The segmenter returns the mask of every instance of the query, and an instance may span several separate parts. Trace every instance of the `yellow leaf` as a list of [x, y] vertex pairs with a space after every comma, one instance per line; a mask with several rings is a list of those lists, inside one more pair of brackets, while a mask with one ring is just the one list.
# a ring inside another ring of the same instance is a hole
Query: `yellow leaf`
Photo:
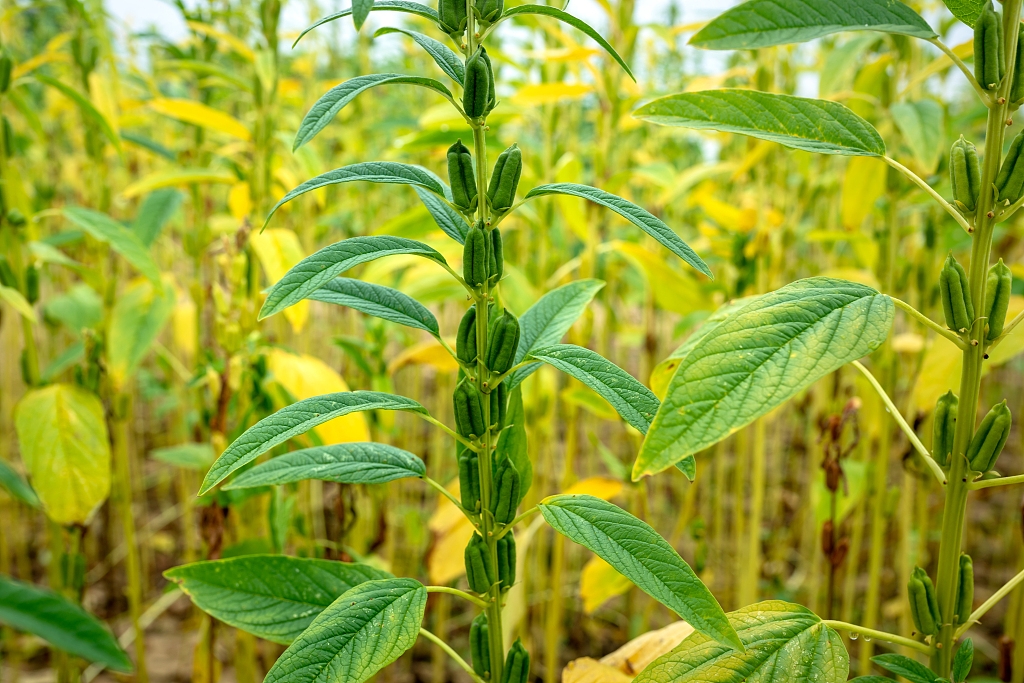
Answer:
[[848, 163], [843, 183], [841, 212], [842, 226], [848, 230], [857, 231], [874, 208], [875, 203], [885, 191], [888, 166], [885, 163], [869, 157], [852, 157]]
[[241, 221], [248, 217], [252, 210], [252, 202], [249, 183], [245, 182], [241, 182], [234, 185], [229, 192], [227, 202], [231, 214], [236, 220]]
[[7, 302], [13, 308], [22, 316], [30, 322], [34, 324], [38, 322], [38, 318], [34, 309], [27, 299], [23, 296], [19, 290], [6, 286], [0, 285], [0, 300]]
[[824, 271], [819, 275], [836, 279], [846, 280], [871, 287], [877, 289], [881, 288], [877, 278], [874, 273], [866, 269], [844, 268], [833, 268]]
[[598, 417], [607, 420], [619, 420], [618, 414], [612, 406], [602, 397], [595, 392], [582, 385], [574, 385], [563, 390], [560, 395], [563, 401], [571, 405], [581, 408]]
[[426, 365], [435, 369], [440, 372], [457, 372], [459, 368], [458, 363], [442, 345], [433, 337], [404, 350], [388, 364], [388, 373], [392, 375], [402, 368], [411, 365]]
[[224, 43], [241, 56], [251, 62], [255, 60], [255, 53], [243, 40], [234, 35], [215, 28], [207, 24], [195, 21], [187, 21], [186, 23], [189, 28], [196, 33], [214, 38]]
[[122, 193], [123, 198], [131, 198], [149, 193], [158, 189], [186, 185], [215, 183], [224, 184], [233, 184], [237, 182], [237, 178], [230, 173], [203, 169], [171, 169], [157, 172], [144, 177], [125, 188]]
[[172, 336], [175, 348], [179, 351], [185, 364], [191, 366], [197, 351], [197, 309], [195, 303], [186, 291], [182, 290], [178, 294], [177, 301], [173, 310], [171, 323], [172, 329]]
[[633, 677], [615, 668], [588, 657], [572, 660], [562, 671], [562, 683], [629, 683]]
[[[253, 232], [250, 237], [250, 243], [260, 262], [270, 283], [276, 283], [305, 256], [297, 235], [289, 229], [279, 228], [265, 230], [261, 233]], [[308, 319], [309, 303], [306, 299], [283, 311], [294, 332], [300, 332]]]
[[563, 100], [579, 99], [593, 92], [593, 86], [582, 84], [550, 83], [540, 83], [523, 86], [512, 98], [518, 104], [524, 106], [538, 106], [556, 103]]
[[731, 178], [734, 181], [738, 180], [750, 170], [763, 161], [769, 152], [776, 147], [776, 143], [765, 141], [758, 141], [744, 156], [744, 158], [733, 172]]
[[50, 63], [59, 62], [63, 63], [70, 62], [70, 58], [66, 54], [59, 52], [43, 52], [14, 66], [12, 70], [11, 77], [12, 81], [16, 80], [25, 76], [37, 69]]
[[565, 495], [578, 495], [582, 494], [594, 496], [604, 500], [608, 500], [620, 494], [623, 488], [623, 482], [619, 480], [603, 476], [594, 476], [577, 482], [564, 492]]
[[586, 614], [591, 614], [605, 602], [626, 592], [633, 586], [632, 582], [599, 557], [594, 555], [582, 568], [580, 583], [580, 594], [583, 601], [583, 609]]
[[[473, 527], [462, 512], [445, 496], [439, 496], [437, 508], [428, 523], [428, 527], [435, 535], [435, 540], [427, 559], [429, 579], [433, 584], [446, 585], [464, 574], [464, 551], [473, 533]], [[459, 498], [459, 481], [456, 477], [446, 488], [454, 497]]]
[[181, 98], [155, 98], [149, 102], [150, 108], [157, 112], [182, 122], [219, 132], [246, 141], [251, 140], [251, 133], [245, 125], [230, 115], [197, 101]]
[[686, 638], [694, 632], [694, 628], [684, 621], [677, 621], [663, 628], [643, 634], [632, 640], [617, 650], [601, 659], [601, 663], [614, 667], [630, 675], [634, 676], [647, 667], [651, 662], [674, 649]]
[[925, 341], [921, 335], [911, 332], [899, 333], [892, 338], [892, 349], [898, 353], [915, 354], [919, 353], [924, 349]]
[[[349, 387], [335, 370], [322, 361], [312, 356], [292, 354], [280, 349], [270, 349], [267, 353], [268, 368], [276, 382], [282, 386], [294, 399], [299, 400], [330, 393], [349, 391]], [[370, 441], [370, 435], [365, 416], [361, 413], [353, 413], [330, 421], [316, 428], [316, 433], [325, 444], [331, 444]]]
[[704, 294], [698, 282], [684, 271], [671, 267], [660, 253], [655, 253], [640, 245], [632, 242], [615, 241], [609, 244], [609, 251], [623, 255], [631, 260], [643, 270], [657, 305], [664, 310], [686, 315], [701, 310], [711, 310], [714, 306]]
[[740, 208], [719, 199], [708, 192], [701, 192], [695, 198], [696, 203], [722, 228], [740, 232], [749, 232], [757, 225], [757, 211], [752, 208]]

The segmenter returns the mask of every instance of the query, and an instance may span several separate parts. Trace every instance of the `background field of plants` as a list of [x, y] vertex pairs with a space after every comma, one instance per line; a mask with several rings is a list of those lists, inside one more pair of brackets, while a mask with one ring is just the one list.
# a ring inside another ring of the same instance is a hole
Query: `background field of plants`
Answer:
[[[170, 40], [156, 27], [124, 37], [98, 0], [0, 2], [0, 45], [13, 64], [9, 89], [0, 98], [0, 180], [0, 573], [62, 592], [105, 621], [153, 681], [259, 681], [283, 649], [204, 617], [162, 572], [189, 561], [264, 553], [355, 560], [436, 584], [462, 585], [464, 547], [472, 529], [444, 499], [414, 480], [374, 488], [317, 482], [196, 497], [205, 471], [226, 445], [254, 422], [292, 401], [347, 388], [391, 391], [413, 398], [450, 424], [457, 366], [433, 337], [339, 307], [307, 301], [257, 324], [264, 291], [302, 258], [341, 238], [389, 233], [424, 241], [456, 265], [462, 258], [409, 188], [352, 184], [318, 191], [284, 207], [267, 230], [258, 230], [277, 199], [308, 177], [363, 159], [396, 160], [443, 172], [451, 131], [463, 126], [430, 90], [386, 86], [349, 106], [316, 140], [293, 154], [291, 141], [302, 117], [325, 89], [359, 74], [438, 72], [431, 60], [397, 34], [374, 35], [383, 15], [374, 13], [358, 36], [340, 21], [290, 47], [297, 33], [278, 27], [279, 0], [214, 1], [178, 5], [188, 35]], [[986, 112], [939, 50], [897, 35], [854, 32], [801, 45], [710, 54], [685, 45], [700, 24], [684, 23], [680, 6], [668, 4], [654, 23], [635, 24], [638, 0], [597, 0], [591, 21], [634, 68], [636, 84], [581, 34], [561, 24], [523, 21], [490, 50], [503, 84], [488, 140], [492, 159], [514, 141], [529, 149], [522, 183], [578, 182], [601, 187], [650, 208], [706, 259], [716, 280], [699, 275], [612, 213], [574, 197], [542, 197], [505, 222], [505, 305], [520, 315], [547, 289], [583, 277], [608, 281], [567, 340], [597, 350], [662, 395], [672, 373], [673, 351], [719, 307], [807, 276], [827, 275], [870, 285], [941, 320], [936, 266], [950, 250], [966, 263], [970, 240], [925, 194], [876, 158], [815, 156], [744, 137], [652, 127], [630, 113], [657, 95], [727, 86], [826, 98], [844, 103], [883, 133], [892, 156], [950, 196], [946, 151], [961, 131], [983, 135]], [[695, 483], [676, 471], [632, 484], [629, 472], [643, 438], [587, 387], [545, 367], [522, 385], [535, 475], [526, 505], [553, 493], [578, 491], [614, 500], [666, 536], [728, 610], [770, 597], [803, 603], [820, 615], [903, 633], [912, 630], [905, 592], [912, 569], [935, 559], [942, 493], [862, 375], [847, 367], [698, 457]], [[507, 622], [534, 655], [533, 677], [553, 683], [572, 659], [601, 656], [677, 618], [590, 553], [536, 523], [518, 540], [526, 571], [509, 598]], [[903, 413], [927, 435], [934, 401], [960, 377], [956, 347], [903, 318], [870, 364]], [[1019, 490], [985, 490], [971, 510], [977, 600], [983, 600], [1024, 566], [1024, 510]], [[440, 483], [456, 481], [453, 441], [408, 415], [382, 412], [347, 416], [283, 447], [373, 439], [415, 452]], [[1024, 682], [1024, 590], [1018, 589], [970, 633], [977, 651], [975, 674]], [[431, 306], [443, 330], [455, 330], [466, 306], [450, 304], [464, 293], [430, 263], [400, 256], [361, 267], [359, 278], [398, 289]], [[40, 639], [0, 629], [0, 681], [54, 680], [60, 663]], [[1024, 330], [1017, 328], [990, 358], [986, 405], [1006, 397], [1018, 416], [1024, 408]], [[378, 676], [379, 681], [470, 680], [436, 647], [424, 641]], [[1016, 277], [1009, 315], [1024, 311], [1023, 226], [1019, 215], [997, 227], [995, 243]], [[430, 595], [429, 629], [464, 644], [472, 615], [448, 595]], [[912, 4], [966, 61], [973, 43], [939, 1]], [[16, 421], [52, 420], [52, 442], [19, 448]], [[1022, 433], [1016, 425], [997, 470], [1024, 472]], [[853, 672], [865, 673], [877, 643], [849, 642]], [[839, 493], [828, 491], [824, 464], [841, 469]], [[334, 9], [310, 3], [301, 12], [311, 21]], [[826, 528], [834, 529], [838, 553], [821, 551]], [[82, 680], [121, 678], [95, 667]]]

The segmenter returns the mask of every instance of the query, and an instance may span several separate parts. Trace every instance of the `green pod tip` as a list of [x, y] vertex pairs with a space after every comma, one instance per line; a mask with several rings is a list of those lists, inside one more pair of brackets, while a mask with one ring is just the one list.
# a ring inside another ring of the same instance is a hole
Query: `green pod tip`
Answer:
[[975, 23], [974, 36], [974, 68], [975, 78], [980, 86], [986, 90], [996, 90], [1005, 72], [1005, 56], [1003, 46], [1003, 33], [1002, 18], [999, 12], [995, 10], [992, 1], [988, 0], [982, 9]]
[[976, 147], [962, 136], [954, 143], [950, 150], [949, 167], [950, 179], [955, 203], [966, 215], [973, 215], [977, 207], [977, 201], [980, 195], [981, 179], [981, 166]]
[[1003, 332], [1012, 286], [1012, 274], [1001, 258], [997, 263], [991, 266], [987, 275], [985, 307], [986, 323], [986, 340], [990, 342], [999, 337]]
[[959, 400], [955, 393], [949, 391], [938, 399], [933, 417], [933, 435], [932, 456], [941, 467], [948, 467], [953, 446]]
[[1005, 400], [993, 406], [980, 423], [969, 444], [966, 455], [970, 465], [970, 469], [974, 472], [986, 473], [993, 468], [1007, 440], [1012, 424], [1012, 416]]
[[945, 261], [939, 278], [940, 296], [947, 326], [955, 331], [962, 332], [970, 329], [975, 317], [975, 312], [969, 292], [969, 284], [966, 272], [950, 252]]
[[460, 139], [448, 149], [447, 156], [449, 180], [454, 204], [465, 211], [470, 211], [476, 206], [478, 193], [473, 160], [470, 150], [464, 145]]
[[463, 91], [463, 108], [467, 116], [472, 119], [478, 119], [486, 116], [493, 107], [494, 101], [494, 79], [491, 63], [485, 49], [481, 46], [466, 61], [464, 90]]

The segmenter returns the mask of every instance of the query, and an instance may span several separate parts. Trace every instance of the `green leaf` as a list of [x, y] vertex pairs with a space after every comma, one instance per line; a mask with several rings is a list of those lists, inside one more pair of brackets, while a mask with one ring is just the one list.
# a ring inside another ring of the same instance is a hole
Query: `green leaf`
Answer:
[[692, 482], [696, 479], [696, 461], [695, 456], [691, 454], [676, 463], [675, 462], [675, 467], [686, 476], [689, 481]]
[[928, 175], [935, 172], [943, 152], [943, 142], [945, 138], [943, 109], [940, 104], [933, 100], [921, 100], [913, 102], [902, 102], [894, 104], [890, 107], [890, 112], [906, 143], [917, 162]]
[[248, 429], [225, 450], [213, 465], [204, 480], [199, 495], [203, 495], [235, 471], [271, 449], [332, 419], [356, 412], [375, 410], [395, 410], [426, 414], [426, 409], [416, 401], [403, 397], [375, 391], [352, 391], [335, 393], [314, 397], [297, 402], [263, 419]]
[[[533, 350], [559, 343], [605, 283], [595, 279], [586, 279], [572, 282], [550, 291], [543, 296], [520, 317], [521, 336], [515, 359], [516, 364], [521, 363]], [[510, 391], [528, 376], [538, 369], [539, 364], [522, 368], [511, 375], [506, 380]]]
[[534, 358], [547, 363], [585, 384], [610, 403], [624, 420], [645, 435], [661, 403], [651, 391], [628, 373], [592, 350], [567, 343], [533, 350], [528, 358]]
[[710, 446], [775, 408], [820, 378], [878, 348], [887, 336], [895, 314], [892, 299], [865, 285], [821, 277], [800, 280], [747, 303], [701, 337], [680, 362], [632, 471], [634, 480], [665, 469], [686, 456]]
[[329, 283], [342, 273], [358, 265], [384, 257], [405, 254], [418, 255], [442, 264], [446, 263], [442, 255], [424, 243], [404, 238], [388, 236], [362, 236], [347, 239], [328, 246], [302, 260], [288, 271], [271, 289], [259, 313], [260, 320], [273, 315], [301, 301]]
[[41, 74], [36, 74], [36, 80], [55, 89], [73, 101], [85, 117], [95, 123], [106, 138], [114, 147], [119, 155], [123, 155], [123, 151], [120, 138], [109, 121], [92, 103], [88, 98], [72, 87], [52, 77]]
[[374, 5], [373, 0], [352, 0], [352, 12], [354, 25], [357, 31], [361, 29]]
[[954, 16], [969, 26], [973, 28], [985, 4], [984, 0], [942, 0], [946, 6]]
[[349, 307], [370, 315], [413, 328], [424, 330], [436, 337], [440, 336], [439, 325], [433, 314], [414, 299], [394, 289], [349, 278], [336, 277], [308, 296], [312, 300]]
[[641, 229], [686, 262], [713, 280], [713, 274], [704, 261], [665, 223], [644, 209], [626, 200], [596, 188], [572, 183], [556, 183], [533, 188], [524, 199], [553, 194], [563, 194], [583, 198], [610, 209]]
[[506, 426], [499, 435], [496, 448], [498, 456], [508, 456], [520, 476], [520, 493], [516, 508], [525, 497], [531, 486], [534, 472], [532, 462], [529, 457], [527, 432], [525, 424], [526, 420], [521, 387], [516, 387], [509, 392], [505, 422]]
[[212, 465], [216, 458], [215, 450], [209, 443], [184, 443], [177, 445], [156, 449], [150, 452], [150, 457], [158, 461], [188, 470], [205, 471]]
[[0, 285], [0, 300], [7, 303], [19, 314], [31, 323], [35, 324], [39, 321], [35, 311], [32, 305], [24, 296], [20, 291], [11, 287]]
[[94, 238], [109, 245], [112, 249], [123, 257], [143, 275], [154, 282], [160, 282], [160, 271], [148, 249], [130, 229], [102, 213], [78, 207], [65, 207], [60, 211], [68, 220], [84, 230]]
[[705, 634], [693, 633], [671, 652], [655, 660], [636, 677], [636, 683], [739, 683], [746, 681], [761, 683], [790, 683], [798, 681], [813, 681], [817, 683], [845, 683], [849, 670], [849, 658], [840, 635], [826, 625], [812, 612], [801, 606], [779, 601], [765, 601], [729, 613], [728, 618], [746, 649], [740, 652], [711, 641]]
[[426, 469], [422, 460], [414, 454], [386, 444], [362, 442], [309, 448], [292, 452], [272, 459], [245, 472], [223, 489], [228, 490], [294, 483], [305, 480], [316, 480], [350, 484], [378, 484], [404, 478], [419, 478], [425, 475]]
[[404, 34], [410, 37], [428, 53], [442, 71], [460, 85], [464, 85], [465, 75], [465, 67], [461, 58], [444, 44], [430, 37], [418, 32], [392, 27], [386, 27], [378, 30], [374, 37], [396, 33]]
[[109, 374], [115, 386], [124, 386], [132, 377], [172, 314], [176, 301], [176, 296], [172, 287], [161, 282], [139, 281], [129, 286], [120, 293], [111, 312], [107, 327], [108, 337], [106, 344]]
[[951, 677], [953, 683], [964, 683], [969, 675], [973, 664], [974, 654], [974, 648], [972, 639], [966, 638], [961, 644], [957, 650], [953, 660], [952, 666]]
[[933, 683], [938, 679], [937, 675], [924, 665], [908, 657], [893, 653], [888, 653], [872, 657], [871, 661], [882, 668], [906, 679], [912, 683]]
[[305, 116], [299, 127], [291, 150], [295, 151], [307, 143], [329, 124], [340, 111], [362, 93], [374, 87], [387, 84], [412, 84], [432, 90], [452, 101], [453, 95], [444, 85], [434, 79], [398, 74], [387, 73], [359, 76], [344, 82], [332, 88], [317, 101]]
[[470, 227], [462, 216], [438, 196], [420, 187], [417, 186], [413, 188], [440, 229], [460, 244], [464, 244]]
[[741, 642], [716, 599], [677, 552], [650, 526], [613, 504], [591, 495], [556, 495], [544, 499], [539, 505], [541, 513], [550, 526], [573, 541], [588, 548], [651, 596], [677, 613], [700, 633], [730, 648], [743, 649]]
[[347, 591], [367, 581], [390, 578], [388, 573], [366, 565], [274, 555], [247, 555], [230, 559], [195, 563], [174, 568], [163, 573], [166, 578], [178, 584], [199, 608], [226, 624], [273, 642], [287, 644], [295, 640], [321, 612]]
[[44, 388], [31, 390], [16, 405], [14, 413], [15, 426], [23, 460], [33, 486], [49, 518], [61, 525], [85, 524], [94, 510], [107, 498], [111, 484], [111, 454], [103, 405], [95, 395], [80, 387], [69, 384], [53, 384]]
[[76, 335], [80, 335], [83, 329], [96, 329], [103, 320], [103, 301], [97, 292], [85, 283], [80, 283], [64, 293], [51, 298], [44, 306], [44, 316], [47, 321], [60, 323], [66, 326], [68, 330]]
[[885, 677], [874, 675], [866, 675], [851, 679], [849, 683], [892, 683], [892, 679]]
[[184, 195], [178, 190], [171, 188], [164, 188], [151, 193], [145, 198], [133, 223], [132, 230], [144, 246], [150, 246], [159, 235], [165, 224], [176, 213], [182, 202]]
[[56, 380], [61, 374], [81, 361], [85, 355], [84, 341], [80, 340], [73, 343], [57, 356], [51, 360], [41, 373], [40, 378], [41, 383], [48, 384]]
[[747, 90], [724, 89], [672, 95], [652, 101], [635, 112], [634, 117], [662, 125], [741, 134], [778, 143], [795, 149], [826, 154], [854, 156], [884, 156], [885, 148], [882, 138], [870, 124], [845, 106], [834, 102]]
[[635, 77], [627, 64], [611, 45], [593, 28], [581, 20], [557, 8], [544, 5], [527, 4], [507, 9], [501, 19], [530, 14], [534, 14], [553, 17], [581, 31], [600, 45], [624, 70], [631, 79], [635, 81]]
[[418, 637], [426, 605], [427, 593], [423, 585], [412, 579], [401, 578], [369, 581], [350, 589], [324, 610], [281, 656], [267, 674], [264, 683], [316, 683], [327, 681], [350, 683], [362, 683], [410, 649]]
[[0, 458], [0, 488], [4, 489], [15, 499], [29, 506], [37, 509], [41, 507], [41, 503], [37, 495], [30, 485], [4, 460]]
[[[436, 23], [439, 19], [437, 12], [428, 6], [419, 3], [406, 0], [376, 0], [369, 11], [383, 11], [388, 10], [409, 13], [426, 18]], [[293, 48], [306, 34], [322, 25], [352, 14], [352, 7], [320, 19], [302, 31], [293, 43]]]
[[386, 184], [402, 184], [423, 187], [440, 196], [445, 196], [444, 186], [437, 180], [437, 176], [426, 169], [414, 165], [384, 161], [358, 163], [333, 170], [304, 182], [286, 194], [272, 209], [266, 219], [263, 228], [267, 225], [274, 214], [281, 206], [299, 196], [311, 191], [332, 185], [358, 181], [372, 182]]
[[115, 639], [100, 621], [80, 607], [60, 595], [8, 577], [0, 576], [0, 622], [18, 630], [38, 636], [60, 650], [117, 671], [128, 673], [133, 670], [132, 664]]
[[28, 244], [29, 250], [33, 258], [40, 262], [53, 264], [81, 270], [85, 267], [79, 262], [72, 259], [54, 246], [42, 241], [30, 241]]
[[707, 49], [749, 49], [801, 42], [844, 31], [875, 31], [899, 34], [930, 40], [938, 37], [924, 19], [906, 5], [896, 0], [749, 0], [728, 10], [710, 22], [692, 37], [690, 44]]

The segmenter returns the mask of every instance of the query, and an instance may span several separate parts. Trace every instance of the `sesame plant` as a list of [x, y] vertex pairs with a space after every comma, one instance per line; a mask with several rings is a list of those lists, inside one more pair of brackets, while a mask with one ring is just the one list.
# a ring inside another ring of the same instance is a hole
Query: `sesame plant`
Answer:
[[[425, 167], [390, 161], [363, 162], [331, 170], [292, 189], [271, 209], [268, 224], [280, 207], [316, 189], [356, 181], [411, 186], [440, 228], [464, 248], [461, 269], [451, 266], [435, 248], [409, 238], [381, 235], [352, 237], [326, 247], [299, 262], [270, 289], [258, 317], [265, 319], [308, 299], [346, 307], [432, 335], [460, 367], [452, 401], [455, 425], [445, 425], [413, 399], [378, 391], [346, 391], [301, 400], [257, 422], [226, 447], [207, 474], [199, 494], [221, 489], [248, 489], [314, 480], [354, 484], [379, 484], [403, 478], [419, 478], [450, 500], [475, 529], [464, 553], [468, 586], [427, 586], [368, 565], [276, 555], [255, 555], [183, 565], [167, 572], [202, 610], [234, 627], [288, 647], [267, 674], [267, 681], [329, 680], [361, 683], [411, 648], [420, 636], [436, 644], [477, 682], [526, 683], [531, 657], [519, 640], [510, 645], [503, 631], [503, 607], [516, 578], [516, 526], [539, 513], [558, 532], [593, 551], [643, 590], [692, 624], [699, 634], [730, 652], [744, 647], [713, 595], [667, 541], [648, 525], [617, 506], [590, 495], [555, 495], [524, 512], [518, 509], [531, 484], [532, 468], [525, 430], [522, 382], [543, 363], [558, 369], [603, 397], [628, 424], [645, 434], [659, 406], [658, 398], [629, 374], [590, 349], [559, 342], [604, 284], [594, 278], [571, 282], [546, 293], [518, 319], [502, 302], [504, 258], [501, 223], [527, 200], [558, 194], [586, 199], [623, 217], [707, 277], [712, 274], [704, 262], [668, 225], [636, 204], [593, 187], [569, 183], [540, 185], [520, 196], [518, 189], [526, 151], [513, 144], [492, 163], [487, 159], [488, 116], [499, 106], [501, 80], [486, 51], [487, 40], [502, 23], [520, 17], [549, 17], [574, 27], [593, 39], [631, 76], [627, 65], [606, 40], [580, 19], [548, 5], [522, 5], [506, 9], [502, 0], [441, 0], [438, 10], [407, 0], [361, 1], [314, 24], [309, 30], [351, 14], [358, 29], [371, 11], [390, 10], [424, 17], [436, 24], [441, 40], [403, 28], [380, 30], [403, 33], [425, 50], [455, 89], [427, 75], [375, 74], [356, 77], [329, 90], [304, 116], [293, 143], [296, 150], [311, 141], [357, 96], [381, 84], [413, 85], [429, 89], [449, 103], [465, 123], [463, 137], [454, 132], [447, 153], [447, 184]], [[452, 438], [459, 473], [457, 494], [427, 476], [425, 463], [417, 454], [380, 442], [329, 444], [280, 454], [280, 445], [336, 417], [367, 411], [400, 411], [416, 415]], [[468, 305], [457, 329], [443, 331], [436, 317], [419, 302], [395, 289], [341, 276], [361, 264], [395, 255], [415, 255], [436, 264], [463, 288]], [[430, 593], [444, 593], [460, 598], [479, 611], [470, 628], [470, 653], [462, 653], [421, 626]], [[677, 463], [686, 474], [693, 475], [693, 458]]]
[[[936, 322], [904, 302], [865, 285], [823, 277], [803, 279], [742, 303], [709, 321], [673, 356], [680, 361], [633, 468], [634, 479], [657, 473], [710, 446], [772, 410], [828, 374], [850, 363], [865, 375], [944, 493], [940, 546], [935, 570], [914, 569], [907, 588], [914, 631], [902, 636], [840, 621], [824, 621], [803, 607], [778, 601], [756, 603], [728, 615], [746, 651], [713, 645], [705, 634], [695, 634], [644, 670], [637, 680], [648, 682], [710, 680], [722, 681], [847, 680], [849, 659], [839, 631], [897, 645], [917, 659], [892, 652], [872, 658], [879, 667], [914, 682], [965, 681], [972, 665], [973, 645], [963, 634], [1024, 579], [1020, 573], [975, 609], [973, 564], [965, 549], [966, 508], [971, 491], [1021, 483], [1024, 476], [1001, 476], [993, 470], [1011, 428], [1011, 413], [1004, 400], [978, 418], [986, 359], [1022, 318], [1006, 321], [1011, 282], [1010, 271], [993, 251], [993, 230], [1016, 212], [1024, 201], [1023, 133], [1012, 139], [1004, 155], [1004, 134], [1024, 96], [1024, 73], [1018, 48], [1022, 2], [947, 3], [951, 11], [974, 30], [974, 65], [968, 67], [910, 7], [890, 0], [808, 3], [797, 0], [750, 0], [725, 12], [696, 33], [691, 42], [706, 49], [756, 49], [809, 40], [836, 32], [872, 30], [927, 41], [947, 55], [988, 110], [986, 137], [979, 147], [961, 136], [951, 147], [949, 165], [952, 197], [947, 197], [888, 155], [882, 137], [867, 121], [837, 102], [750, 90], [722, 89], [671, 95], [643, 105], [634, 116], [659, 125], [736, 133], [819, 154], [878, 157], [936, 202], [950, 218], [947, 229], [967, 231], [972, 247], [966, 268], [950, 254], [936, 268], [943, 320]], [[963, 357], [959, 391], [941, 396], [934, 411], [931, 450], [926, 447], [879, 383], [858, 359], [878, 349], [889, 335], [897, 309], [958, 348]], [[857, 679], [866, 683], [889, 680], [870, 674]]]

